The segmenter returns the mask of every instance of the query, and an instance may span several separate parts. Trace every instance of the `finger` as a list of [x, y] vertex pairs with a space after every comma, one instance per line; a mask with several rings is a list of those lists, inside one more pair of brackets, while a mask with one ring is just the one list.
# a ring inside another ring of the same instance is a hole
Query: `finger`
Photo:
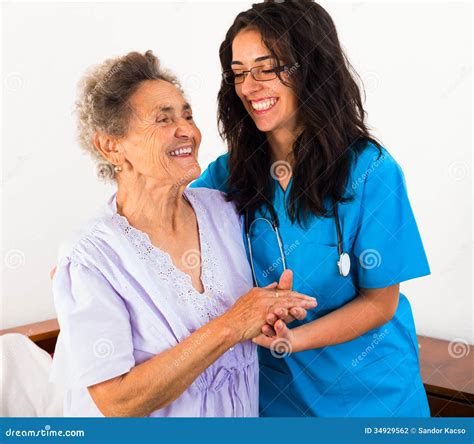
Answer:
[[272, 283], [267, 286], [266, 286], [262, 288], [272, 289], [277, 288], [277, 284], [278, 285], [276, 282], [274, 282]]
[[274, 313], [269, 313], [266, 318], [266, 322], [270, 325], [272, 325], [278, 320], [278, 316]]
[[270, 348], [272, 343], [273, 343], [274, 339], [273, 337], [267, 337], [266, 335], [262, 334], [259, 335], [252, 339], [252, 342], [258, 345], [268, 348]]
[[280, 319], [286, 324], [288, 324], [294, 321], [296, 319], [292, 316], [290, 315], [286, 315], [288, 316], [278, 318]]
[[280, 320], [275, 323], [275, 327], [276, 335], [280, 338], [284, 338], [288, 339], [290, 336], [290, 331], [286, 325], [283, 321]]
[[278, 288], [286, 290], [290, 290], [292, 289], [293, 281], [293, 272], [289, 269], [285, 269], [287, 270], [284, 270], [280, 277], [279, 283], [278, 284]]
[[[313, 308], [317, 306], [317, 301], [314, 299], [305, 299], [289, 297], [281, 297], [277, 298], [273, 298], [269, 300], [271, 304], [273, 301], [273, 305], [277, 306], [277, 304], [281, 303], [281, 308], [285, 308], [289, 309], [293, 307], [291, 306], [298, 307], [304, 307]], [[272, 311], [276, 313], [275, 309]]]
[[55, 265], [52, 270], [51, 268], [50, 274], [48, 275], [50, 275], [50, 279], [53, 279], [56, 272], [57, 268]]
[[276, 333], [274, 329], [270, 325], [266, 324], [262, 327], [262, 332], [265, 336], [270, 337], [272, 337], [276, 335]]
[[[316, 298], [290, 290], [278, 290], [278, 293], [279, 297], [291, 297], [297, 299], [312, 300], [316, 300]], [[271, 293], [275, 294], [275, 290], [271, 290]]]
[[304, 308], [300, 307], [294, 307], [290, 309], [290, 313], [295, 319], [299, 320], [303, 320], [306, 318], [307, 312]]
[[316, 301], [298, 300], [282, 298], [278, 298], [277, 300], [270, 301], [270, 305], [267, 310], [267, 313], [276, 313], [280, 309], [290, 309], [296, 307], [300, 307], [306, 309], [314, 309], [317, 305]]
[[[283, 308], [278, 308], [274, 313], [277, 317], [281, 319], [288, 316], [288, 309], [281, 307]], [[276, 318], [275, 321], [276, 323]]]

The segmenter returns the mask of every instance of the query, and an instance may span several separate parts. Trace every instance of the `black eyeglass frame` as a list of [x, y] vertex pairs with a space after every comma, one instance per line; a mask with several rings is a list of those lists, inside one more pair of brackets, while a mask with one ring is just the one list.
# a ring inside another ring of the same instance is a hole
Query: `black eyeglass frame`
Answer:
[[[233, 69], [227, 69], [222, 72], [222, 77], [224, 82], [229, 85], [235, 85], [240, 84], [245, 82], [246, 76], [250, 73], [255, 81], [270, 81], [280, 76], [281, 72], [287, 70], [287, 65], [282, 65], [271, 68], [271, 71], [273, 71], [274, 75], [272, 78], [266, 79], [257, 79], [254, 74], [255, 69], [264, 67], [266, 65], [253, 66], [250, 70], [245, 70], [238, 73], [243, 75], [241, 78], [242, 80], [238, 82], [235, 82], [235, 76], [234, 78], [235, 74]], [[231, 74], [231, 81], [226, 78], [226, 74]]]

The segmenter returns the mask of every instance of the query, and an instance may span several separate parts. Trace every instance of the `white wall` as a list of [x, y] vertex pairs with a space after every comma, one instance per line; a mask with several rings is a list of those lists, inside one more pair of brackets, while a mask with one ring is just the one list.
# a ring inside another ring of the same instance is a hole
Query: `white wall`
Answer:
[[[203, 133], [200, 161], [203, 167], [225, 150], [216, 128], [216, 96], [220, 75], [218, 47], [235, 15], [252, 3], [204, 3], [187, 1], [182, 3], [112, 4], [95, 3], [37, 4], [8, 3], [3, 5], [3, 130], [2, 134], [3, 174], [2, 185], [3, 271], [0, 327], [8, 327], [55, 317], [48, 274], [55, 261], [58, 244], [111, 194], [111, 188], [96, 182], [92, 161], [81, 153], [75, 141], [75, 128], [71, 113], [76, 83], [85, 68], [106, 58], [135, 50], [153, 49], [165, 65], [179, 74], [192, 103], [197, 121]], [[458, 338], [472, 342], [471, 126], [472, 61], [471, 56], [471, 10], [467, 4], [426, 3], [422, 4], [334, 3], [324, 2], [336, 22], [341, 40], [352, 62], [366, 83], [369, 123], [404, 169], [412, 202], [432, 269], [432, 276], [402, 284], [402, 289], [412, 303], [419, 333], [451, 340]]]

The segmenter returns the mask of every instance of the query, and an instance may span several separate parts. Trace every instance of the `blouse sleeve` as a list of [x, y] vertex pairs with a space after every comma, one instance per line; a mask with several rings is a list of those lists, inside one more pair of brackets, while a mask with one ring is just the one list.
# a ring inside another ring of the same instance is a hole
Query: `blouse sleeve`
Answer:
[[367, 172], [365, 184], [361, 198], [361, 206], [358, 227], [354, 245], [355, 262], [359, 288], [383, 288], [403, 281], [430, 274], [428, 262], [410, 203], [408, 197], [404, 176], [400, 167], [385, 150], [383, 155], [370, 166]]
[[126, 373], [135, 365], [130, 319], [125, 303], [102, 274], [81, 264], [66, 261], [58, 266], [53, 282], [53, 290], [56, 309], [60, 327], [60, 333], [53, 361], [52, 379], [61, 380], [66, 386], [80, 388], [92, 385]]

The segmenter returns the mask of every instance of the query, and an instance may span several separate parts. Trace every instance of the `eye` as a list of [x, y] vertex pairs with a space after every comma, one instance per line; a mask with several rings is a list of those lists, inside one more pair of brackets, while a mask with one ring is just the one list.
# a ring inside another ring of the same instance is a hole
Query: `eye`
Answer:
[[165, 116], [159, 116], [158, 118], [157, 116], [156, 123], [169, 123], [170, 119], [169, 117]]
[[190, 115], [186, 117], [186, 120], [191, 121], [193, 120], [193, 117], [194, 116]]
[[239, 79], [243, 77], [245, 75], [241, 72], [234, 72], [234, 77], [235, 79]]

